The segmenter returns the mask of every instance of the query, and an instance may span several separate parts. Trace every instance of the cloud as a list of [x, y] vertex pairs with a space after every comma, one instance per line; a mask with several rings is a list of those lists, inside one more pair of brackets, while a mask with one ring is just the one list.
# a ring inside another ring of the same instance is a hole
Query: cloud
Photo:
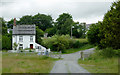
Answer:
[[[114, 0], [5, 0], [1, 3], [0, 7], [1, 11], [0, 9], [0, 16], [3, 16], [7, 21], [14, 17], [19, 18], [25, 15], [34, 15], [38, 13], [40, 13], [50, 15], [55, 19], [59, 17], [59, 15], [65, 12], [66, 13], [70, 13], [73, 17], [74, 20], [77, 21], [81, 22], [82, 21], [89, 23], [97, 22], [98, 20], [102, 20], [103, 16], [109, 9], [111, 5], [111, 2]], [[105, 1], [107, 2], [104, 2]]]

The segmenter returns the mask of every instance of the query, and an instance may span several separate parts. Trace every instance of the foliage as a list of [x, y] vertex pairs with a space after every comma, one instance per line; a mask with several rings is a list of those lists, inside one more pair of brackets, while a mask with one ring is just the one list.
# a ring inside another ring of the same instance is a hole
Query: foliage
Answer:
[[11, 48], [11, 43], [12, 43], [9, 37], [3, 35], [2, 38], [2, 49], [10, 50]]
[[12, 45], [11, 46], [12, 40], [12, 33], [7, 34], [9, 33], [7, 33], [7, 28], [6, 21], [2, 18], [0, 16], [0, 24], [2, 24], [2, 49], [9, 50], [10, 50]]
[[44, 31], [40, 29], [36, 26], [36, 42], [39, 44], [41, 44], [42, 39], [40, 38], [43, 37], [44, 33]]
[[20, 25], [24, 24], [28, 24], [29, 25], [33, 24], [33, 20], [31, 15], [24, 15], [26, 16], [22, 16], [18, 22], [18, 24], [22, 24]]
[[39, 13], [37, 14], [32, 17], [33, 21], [33, 25], [34, 23], [37, 27], [38, 25], [38, 28], [43, 30], [44, 31], [48, 28], [49, 28], [53, 27], [52, 22], [53, 24], [53, 20], [51, 16], [50, 15], [40, 14]]
[[100, 41], [100, 37], [99, 36], [100, 30], [99, 29], [102, 24], [103, 23], [99, 22], [95, 24], [92, 24], [89, 28], [88, 32], [87, 33], [87, 37], [90, 44], [98, 45]]
[[[11, 19], [11, 20], [7, 22], [7, 27], [12, 29], [13, 28], [14, 20], [15, 19]], [[16, 22], [17, 24], [17, 21]]]
[[86, 23], [84, 22], [80, 24], [82, 27], [82, 37], [85, 38], [86, 37], [86, 33], [85, 35], [87, 29], [86, 28]]
[[119, 54], [120, 52], [119, 50], [114, 50], [114, 49], [110, 47], [111, 48], [106, 48], [104, 49], [100, 52], [98, 53], [104, 57], [107, 57], [111, 58], [116, 56], [120, 56]]
[[120, 41], [119, 43], [120, 39], [120, 1], [116, 1], [118, 2], [114, 2], [112, 5], [110, 10], [106, 13], [104, 17], [102, 26], [100, 26], [100, 36], [101, 38], [100, 45], [102, 48], [111, 47], [115, 49], [120, 49]]
[[15, 42], [13, 45], [14, 50], [17, 50], [18, 44]]
[[50, 38], [44, 39], [43, 40], [41, 44], [46, 47], [51, 49], [53, 51], [58, 51], [62, 50], [62, 51], [66, 49], [75, 48], [79, 48], [89, 43], [86, 41], [82, 41], [82, 42], [78, 40], [72, 39], [71, 40], [69, 35], [61, 35], [63, 36], [57, 35], [55, 35]]
[[59, 36], [60, 35], [55, 35], [51, 37], [52, 38], [43, 39], [42, 44], [44, 46], [48, 48], [49, 48], [54, 51], [58, 51], [70, 48], [71, 46], [70, 47], [71, 40], [73, 42], [71, 38], [70, 40], [70, 36], [69, 35], [65, 35]]
[[1, 17], [0, 18], [0, 24], [2, 24], [2, 35], [8, 34], [7, 33], [7, 27], [5, 23], [7, 22]]
[[82, 38], [83, 34], [83, 27], [80, 23], [79, 25], [79, 22], [74, 22], [73, 24], [74, 28], [72, 29], [73, 31], [72, 30], [72, 35], [76, 37], [77, 38]]
[[61, 35], [64, 34], [65, 35], [66, 34], [70, 34], [71, 27], [73, 23], [72, 16], [68, 13], [64, 13], [60, 15], [59, 16], [56, 21], [57, 21], [55, 24], [55, 25], [57, 29], [57, 34]]
[[55, 27], [51, 28], [49, 28], [44, 31], [49, 34], [47, 35], [49, 36], [53, 36], [56, 32], [57, 31]]

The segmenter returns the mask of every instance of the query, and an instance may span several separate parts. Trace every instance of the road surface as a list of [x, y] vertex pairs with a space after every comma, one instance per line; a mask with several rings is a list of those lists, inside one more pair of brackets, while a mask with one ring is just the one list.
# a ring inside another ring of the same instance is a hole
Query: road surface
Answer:
[[[51, 73], [89, 73], [89, 72], [78, 64], [78, 60], [80, 57], [80, 53], [81, 51], [78, 52], [69, 54], [63, 54], [62, 56], [63, 60], [56, 61], [54, 66], [52, 70], [51, 69]], [[82, 52], [93, 53], [94, 48], [89, 49], [85, 50]]]

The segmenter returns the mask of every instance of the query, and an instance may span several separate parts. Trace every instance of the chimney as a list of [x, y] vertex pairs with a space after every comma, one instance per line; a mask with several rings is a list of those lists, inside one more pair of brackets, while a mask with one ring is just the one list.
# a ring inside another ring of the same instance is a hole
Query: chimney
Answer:
[[16, 18], [14, 18], [14, 26], [16, 26]]

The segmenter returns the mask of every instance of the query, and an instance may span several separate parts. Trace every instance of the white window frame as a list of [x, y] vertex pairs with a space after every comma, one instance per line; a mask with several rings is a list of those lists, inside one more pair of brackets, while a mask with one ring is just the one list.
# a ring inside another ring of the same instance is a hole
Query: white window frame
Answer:
[[22, 42], [23, 42], [23, 36], [19, 36], [19, 41]]
[[30, 36], [30, 42], [33, 42], [33, 36]]

